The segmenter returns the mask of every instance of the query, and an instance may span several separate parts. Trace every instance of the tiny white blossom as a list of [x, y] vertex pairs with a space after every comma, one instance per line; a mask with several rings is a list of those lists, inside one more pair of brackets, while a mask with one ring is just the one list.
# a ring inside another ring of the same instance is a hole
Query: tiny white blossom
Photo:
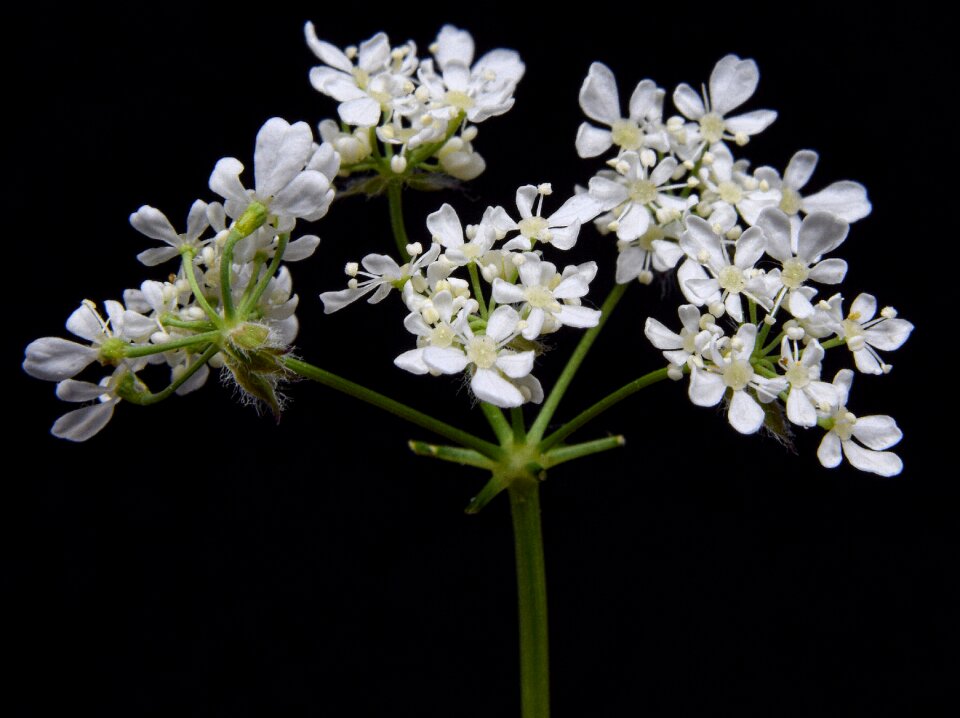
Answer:
[[537, 186], [527, 185], [518, 189], [516, 195], [516, 204], [520, 217], [520, 221], [513, 220], [502, 207], [496, 207], [488, 216], [493, 227], [500, 233], [518, 231], [520, 235], [508, 241], [502, 246], [505, 250], [530, 251], [538, 241], [550, 244], [558, 249], [567, 250], [575, 245], [582, 223], [594, 218], [599, 212], [599, 204], [587, 194], [577, 194], [570, 198], [557, 210], [546, 218], [541, 215], [544, 194]]
[[790, 421], [800, 426], [809, 427], [817, 424], [817, 411], [825, 411], [837, 404], [837, 392], [833, 385], [819, 380], [821, 371], [821, 363], [825, 353], [821, 345], [815, 339], [809, 342], [801, 353], [796, 342], [792, 342], [788, 337], [784, 337], [781, 343], [781, 354], [780, 365], [784, 371], [784, 377], [790, 385], [790, 390], [786, 404], [787, 416]]
[[137, 255], [137, 259], [146, 266], [154, 266], [179, 256], [184, 246], [197, 250], [207, 243], [198, 240], [210, 225], [207, 216], [207, 203], [197, 199], [192, 205], [188, 215], [186, 232], [179, 234], [162, 212], [148, 205], [141, 206], [129, 219], [134, 228], [146, 236], [163, 242], [169, 246], [148, 249]]
[[369, 254], [360, 261], [365, 271], [356, 272], [357, 276], [367, 277], [363, 282], [358, 282], [353, 277], [347, 289], [323, 293], [319, 296], [324, 304], [324, 313], [329, 314], [342, 308], [376, 290], [375, 294], [369, 299], [369, 303], [379, 303], [389, 294], [392, 289], [403, 285], [412, 278], [420, 276], [421, 269], [435, 260], [441, 251], [441, 245], [434, 243], [426, 253], [415, 252], [411, 261], [401, 266], [389, 255]]
[[897, 444], [902, 437], [902, 433], [891, 416], [881, 415], [858, 417], [846, 408], [854, 374], [850, 369], [842, 369], [836, 376], [833, 383], [837, 393], [837, 403], [825, 417], [829, 429], [820, 444], [817, 454], [822, 465], [832, 469], [841, 463], [841, 454], [857, 469], [887, 477], [901, 473], [904, 464], [896, 454], [885, 450]]
[[684, 304], [677, 309], [682, 325], [679, 335], [653, 317], [648, 317], [645, 323], [644, 332], [649, 341], [657, 348], [662, 350], [663, 356], [673, 365], [681, 367], [687, 364], [702, 366], [701, 354], [715, 336], [722, 335], [722, 330], [712, 321], [713, 317], [707, 313], [702, 319], [699, 308], [692, 304]]

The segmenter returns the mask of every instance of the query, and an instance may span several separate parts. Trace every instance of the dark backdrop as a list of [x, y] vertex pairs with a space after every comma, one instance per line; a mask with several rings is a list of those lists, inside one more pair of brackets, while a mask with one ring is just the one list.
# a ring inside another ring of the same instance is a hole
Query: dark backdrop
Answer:
[[[769, 438], [737, 436], [718, 412], [691, 406], [683, 385], [658, 385], [600, 418], [581, 437], [626, 433], [625, 449], [552, 471], [543, 489], [556, 716], [895, 716], [948, 714], [956, 675], [954, 465], [947, 434], [954, 399], [952, 357], [943, 343], [952, 332], [953, 174], [953, 113], [947, 106], [956, 56], [921, 9], [890, 16], [799, 5], [761, 12], [748, 8], [583, 3], [568, 12], [533, 3], [440, 8], [282, 7], [193, 7], [57, 14], [38, 8], [6, 26], [6, 239], [10, 318], [3, 364], [14, 394], [8, 401], [2, 516], [8, 652], [17, 667], [4, 694], [18, 716], [51, 716], [57, 704], [101, 716], [517, 715], [514, 576], [508, 505], [502, 497], [476, 517], [461, 511], [485, 480], [481, 473], [411, 456], [404, 442], [428, 434], [321, 387], [300, 383], [280, 426], [237, 403], [215, 379], [201, 392], [148, 409], [122, 405], [108, 429], [84, 446], [59, 442], [46, 432], [63, 408], [50, 385], [28, 379], [19, 369], [23, 348], [33, 337], [64, 334], [63, 321], [85, 296], [100, 302], [151, 276], [133, 257], [149, 243], [128, 226], [127, 215], [145, 202], [161, 208], [179, 225], [194, 197], [212, 198], [206, 181], [217, 158], [233, 155], [251, 167], [254, 133], [270, 115], [315, 123], [336, 110], [310, 87], [302, 22], [312, 18], [321, 36], [343, 47], [384, 28], [396, 43], [413, 36], [423, 53], [445, 20], [473, 30], [479, 49], [517, 47], [528, 65], [513, 112], [482, 124], [477, 142], [489, 170], [461, 193], [414, 197], [406, 204], [410, 233], [425, 241], [424, 215], [448, 200], [474, 222], [486, 204], [510, 205], [517, 185], [551, 180], [561, 198], [599, 166], [574, 154], [578, 89], [591, 60], [603, 60], [617, 73], [624, 101], [638, 80], [650, 76], [663, 87], [706, 81], [714, 62], [729, 51], [758, 60], [762, 83], [750, 107], [778, 109], [779, 120], [745, 150], [754, 163], [783, 167], [797, 148], [821, 152], [815, 186], [848, 177], [867, 184], [874, 214], [854, 226], [841, 254], [851, 263], [845, 295], [871, 291], [918, 326], [887, 378], [857, 376], [851, 406], [860, 414], [893, 413], [906, 435], [898, 448], [907, 469], [894, 480], [820, 467], [815, 454], [820, 431], [802, 432], [794, 455]], [[392, 358], [410, 344], [397, 301], [323, 317], [317, 294], [343, 285], [342, 263], [391, 244], [384, 200], [339, 202], [315, 229], [325, 240], [313, 260], [292, 267], [301, 302], [299, 352], [310, 360], [482, 433], [486, 429], [455, 380], [412, 377], [393, 367]], [[678, 293], [656, 287], [631, 289], [558, 415], [559, 419], [661, 362], [642, 337], [643, 317], [673, 318]], [[595, 298], [609, 287], [616, 250], [587, 229], [576, 253], [602, 262]], [[576, 337], [566, 336], [537, 370], [548, 387]]]

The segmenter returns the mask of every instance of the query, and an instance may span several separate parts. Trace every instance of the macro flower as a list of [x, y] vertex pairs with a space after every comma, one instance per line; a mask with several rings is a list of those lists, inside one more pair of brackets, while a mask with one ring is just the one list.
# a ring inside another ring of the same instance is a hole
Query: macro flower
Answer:
[[137, 259], [146, 266], [154, 266], [179, 256], [184, 246], [199, 251], [210, 239], [200, 243], [199, 239], [209, 226], [207, 214], [208, 203], [197, 199], [191, 207], [188, 215], [186, 232], [178, 234], [165, 215], [160, 211], [148, 205], [143, 206], [130, 216], [130, 222], [133, 227], [146, 236], [163, 242], [169, 246], [148, 249], [137, 255]]

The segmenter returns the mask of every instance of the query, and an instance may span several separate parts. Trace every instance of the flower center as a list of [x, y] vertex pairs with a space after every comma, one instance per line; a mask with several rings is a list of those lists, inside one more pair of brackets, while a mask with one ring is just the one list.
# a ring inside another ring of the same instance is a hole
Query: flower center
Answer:
[[429, 336], [430, 345], [439, 348], [446, 348], [451, 346], [455, 335], [451, 328], [445, 324], [441, 324], [433, 329]]
[[464, 92], [455, 90], [448, 90], [444, 96], [444, 100], [447, 104], [465, 112], [472, 108], [475, 104], [474, 99]]
[[519, 229], [522, 235], [529, 239], [540, 239], [542, 234], [548, 228], [548, 223], [545, 218], [538, 216], [533, 216], [522, 220], [518, 223]]
[[744, 360], [735, 360], [725, 367], [723, 371], [723, 377], [724, 383], [735, 391], [743, 390], [754, 377], [754, 372], [749, 362]]
[[663, 239], [666, 235], [663, 229], [660, 225], [652, 223], [647, 232], [637, 239], [637, 244], [643, 249], [649, 252], [654, 251], [653, 241], [660, 239]]
[[784, 185], [781, 189], [782, 193], [782, 197], [780, 202], [779, 207], [783, 212], [789, 215], [797, 214], [801, 210], [802, 199], [801, 195], [795, 190]]
[[467, 358], [479, 369], [487, 369], [493, 366], [496, 362], [498, 353], [496, 344], [489, 336], [476, 336], [471, 339], [467, 347]]
[[741, 187], [735, 183], [730, 181], [723, 181], [718, 184], [718, 194], [723, 201], [729, 204], [734, 205], [740, 202], [743, 197], [743, 192]]
[[809, 270], [804, 262], [796, 258], [787, 259], [783, 264], [783, 270], [781, 274], [781, 281], [788, 289], [796, 289], [802, 285], [809, 275]]
[[544, 287], [540, 286], [526, 288], [524, 295], [525, 299], [532, 307], [548, 309], [552, 309], [558, 304], [554, 298], [551, 291]]
[[741, 292], [745, 287], [745, 279], [742, 270], [733, 265], [728, 265], [721, 269], [718, 275], [718, 280], [722, 289], [735, 294]]
[[725, 127], [724, 119], [718, 114], [714, 112], [710, 112], [703, 116], [699, 121], [702, 137], [709, 143], [714, 143], [719, 142], [722, 138]]
[[636, 124], [629, 120], [623, 119], [618, 119], [612, 125], [612, 140], [614, 144], [626, 150], [636, 150], [642, 146], [643, 138], [643, 133]]
[[658, 193], [656, 185], [651, 180], [638, 180], [630, 185], [629, 192], [630, 199], [634, 202], [642, 205], [646, 205], [654, 201], [657, 197]]
[[860, 323], [853, 319], [847, 319], [843, 321], [843, 329], [844, 335], [848, 348], [852, 351], [857, 351], [863, 348], [866, 343], [865, 336], [865, 332]]
[[369, 74], [363, 69], [359, 67], [353, 67], [352, 74], [358, 88], [365, 90], [369, 82]]
[[786, 371], [785, 376], [793, 389], [804, 389], [811, 382], [809, 369], [798, 362], [793, 365]]
[[832, 430], [836, 433], [841, 440], [846, 441], [851, 439], [854, 427], [857, 420], [856, 416], [847, 410], [845, 406], [839, 409], [835, 418], [835, 422]]

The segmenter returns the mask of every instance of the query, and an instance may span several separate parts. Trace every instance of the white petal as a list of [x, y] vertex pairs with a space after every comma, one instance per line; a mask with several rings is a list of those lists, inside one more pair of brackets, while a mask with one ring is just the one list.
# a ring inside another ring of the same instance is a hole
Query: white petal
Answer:
[[884, 451], [874, 451], [862, 447], [852, 441], [844, 441], [842, 444], [843, 452], [850, 464], [860, 470], [886, 477], [894, 476], [902, 472], [903, 466], [902, 462], [896, 454]]
[[692, 120], [696, 120], [703, 116], [706, 112], [702, 99], [699, 94], [695, 90], [685, 83], [681, 83], [674, 92], [673, 97], [673, 102], [677, 109], [686, 117]]
[[542, 331], [546, 316], [545, 311], [541, 308], [533, 308], [526, 319], [526, 327], [521, 331], [524, 338], [532, 341], [538, 337]]
[[324, 305], [324, 313], [329, 314], [333, 313], [358, 300], [373, 290], [376, 284], [370, 284], [365, 286], [354, 289], [346, 289], [338, 291], [324, 292], [319, 296]]
[[774, 111], [768, 110], [757, 110], [751, 112], [732, 117], [726, 118], [725, 123], [726, 129], [734, 133], [744, 133], [751, 136], [760, 133], [776, 120], [778, 114]]
[[519, 316], [514, 308], [507, 306], [499, 307], [489, 316], [486, 329], [486, 335], [499, 344], [510, 336], [515, 333]]
[[837, 392], [837, 405], [847, 405], [848, 399], [854, 376], [854, 372], [849, 369], [843, 369], [838, 371], [833, 381], [833, 385]]
[[390, 58], [391, 49], [388, 37], [385, 33], [379, 32], [370, 38], [360, 43], [357, 61], [359, 67], [370, 73], [381, 69], [385, 67]]
[[573, 305], [562, 305], [561, 310], [555, 315], [562, 325], [578, 328], [589, 328], [597, 326], [601, 317], [601, 311], [586, 307]]
[[489, 369], [478, 369], [471, 380], [471, 389], [476, 397], [481, 400], [502, 408], [518, 407], [524, 403], [524, 398], [519, 389], [499, 375], [497, 371]]
[[688, 286], [689, 282], [707, 279], [707, 275], [702, 266], [692, 260], [687, 259], [680, 266], [677, 273], [678, 283], [684, 296], [688, 302], [700, 306], [711, 303], [715, 301], [719, 301], [720, 295], [718, 291], [701, 300]]
[[73, 377], [94, 361], [98, 355], [98, 351], [91, 347], [57, 337], [45, 337], [32, 342], [26, 347], [25, 359], [22, 366], [25, 372], [36, 378], [49, 381], [61, 381]]
[[291, 262], [298, 261], [308, 258], [313, 255], [320, 242], [320, 238], [314, 235], [306, 235], [288, 244], [283, 255], [283, 261]]
[[615, 78], [611, 70], [605, 65], [595, 61], [590, 67], [579, 94], [580, 105], [586, 115], [590, 118], [607, 125], [611, 125], [620, 118], [619, 96]]
[[272, 212], [290, 217], [303, 218], [309, 221], [314, 221], [324, 215], [328, 209], [331, 197], [327, 196], [329, 185], [327, 177], [319, 172], [309, 170], [301, 172], [295, 176], [291, 182], [275, 195], [270, 207]]
[[153, 239], [159, 240], [175, 247], [180, 244], [180, 238], [175, 230], [165, 215], [157, 209], [145, 204], [134, 213], [130, 215], [129, 221], [133, 227], [143, 234]]
[[795, 388], [791, 388], [786, 405], [788, 419], [793, 423], [799, 426], [808, 427], [814, 426], [817, 422], [817, 416], [815, 408], [807, 395], [802, 390]]
[[658, 187], [666, 183], [672, 176], [678, 165], [678, 161], [672, 157], [667, 157], [661, 161], [651, 173], [649, 179]]
[[881, 450], [886, 449], [898, 443], [902, 437], [902, 433], [891, 416], [883, 415], [872, 415], [863, 417], [857, 419], [852, 430], [853, 436], [869, 448], [875, 450]]
[[798, 237], [798, 257], [808, 263], [815, 262], [823, 255], [828, 253], [844, 242], [849, 230], [849, 224], [832, 213], [824, 212], [815, 212], [805, 217], [801, 225]]
[[867, 343], [883, 351], [892, 351], [898, 349], [908, 338], [914, 327], [909, 321], [895, 318], [882, 321], [866, 330], [864, 334]]
[[811, 280], [826, 284], [837, 284], [843, 281], [847, 271], [848, 265], [843, 259], [831, 258], [820, 262], [811, 268], [808, 276]]
[[649, 210], [644, 206], [632, 203], [619, 221], [619, 226], [617, 230], [617, 234], [618, 238], [626, 241], [630, 241], [634, 240], [647, 232], [650, 224], [651, 216]]
[[534, 203], [539, 195], [537, 188], [531, 184], [519, 187], [515, 196], [515, 200], [518, 211], [522, 219], [531, 218]]
[[823, 438], [818, 448], [817, 455], [822, 465], [827, 468], [834, 468], [839, 465], [842, 459], [841, 450], [841, 443], [839, 438], [834, 432], [830, 431]]
[[599, 204], [600, 211], [607, 211], [615, 207], [625, 201], [628, 197], [628, 191], [625, 185], [602, 176], [596, 176], [590, 179], [589, 186], [589, 193]]
[[[674, 332], [657, 320], [649, 316], [645, 323], [644, 332], [649, 341], [657, 348], [663, 350], [674, 350], [683, 348], [683, 341], [680, 335]], [[699, 318], [699, 311], [694, 308]], [[689, 307], [692, 305], [683, 305]]]
[[742, 434], [752, 434], [759, 430], [763, 423], [764, 417], [764, 412], [761, 406], [745, 391], [735, 391], [728, 410], [728, 419], [732, 427]]
[[365, 270], [372, 274], [392, 279], [399, 279], [401, 275], [400, 267], [394, 259], [388, 255], [368, 254], [360, 261]]
[[85, 402], [95, 400], [106, 392], [104, 387], [98, 384], [94, 384], [90, 382], [69, 379], [59, 382], [56, 389], [56, 394], [59, 399], [69, 402]]
[[562, 206], [549, 216], [548, 223], [551, 228], [566, 226], [576, 223], [582, 224], [595, 218], [601, 211], [600, 204], [586, 192], [570, 197]]
[[208, 379], [210, 372], [209, 367], [206, 363], [196, 370], [194, 374], [181, 385], [177, 389], [175, 393], [179, 396], [184, 396], [203, 387]]
[[464, 240], [463, 230], [460, 219], [452, 206], [445, 202], [440, 209], [428, 215], [426, 224], [431, 233], [433, 240], [446, 248], [463, 246]]
[[496, 362], [496, 366], [505, 374], [509, 377], [514, 378], [520, 378], [527, 375], [532, 371], [535, 353], [533, 351], [515, 352], [507, 352], [501, 353]]
[[360, 97], [341, 103], [338, 107], [338, 113], [341, 119], [349, 125], [360, 127], [372, 127], [378, 124], [381, 116], [381, 107], [379, 102], [368, 97]]
[[239, 177], [245, 166], [235, 158], [223, 158], [217, 162], [209, 180], [209, 189], [228, 200], [233, 200], [245, 206], [249, 203], [249, 197]]
[[695, 405], [707, 407], [717, 405], [723, 397], [726, 386], [721, 376], [694, 366], [691, 371], [688, 393], [690, 399]]
[[858, 370], [865, 374], [880, 375], [884, 374], [883, 368], [875, 355], [866, 348], [862, 348], [853, 352], [855, 364]]
[[102, 403], [94, 404], [69, 412], [58, 419], [52, 427], [51, 432], [56, 437], [78, 442], [86, 441], [104, 428], [112, 416], [116, 400]]
[[731, 110], [741, 105], [753, 95], [759, 80], [759, 71], [755, 62], [749, 59], [743, 60], [732, 54], [724, 57], [715, 66], [710, 76], [709, 89], [712, 111], [725, 115]]
[[766, 207], [759, 213], [754, 225], [762, 230], [767, 241], [766, 246], [766, 252], [772, 257], [783, 262], [793, 257], [791, 246], [791, 227], [789, 217], [777, 207]]
[[831, 212], [847, 222], [853, 222], [863, 218], [869, 214], [872, 208], [867, 196], [866, 190], [861, 184], [850, 181], [842, 181], [834, 183], [817, 193], [804, 197], [802, 203], [803, 210], [807, 212], [824, 211]]
[[457, 61], [468, 66], [472, 63], [474, 55], [474, 43], [470, 33], [448, 24], [442, 27], [436, 39], [436, 49], [435, 55], [438, 65], [442, 68], [451, 61]]
[[575, 144], [578, 155], [582, 158], [589, 158], [598, 156], [608, 150], [612, 145], [612, 133], [608, 130], [598, 128], [584, 121], [579, 128], [576, 137]]
[[314, 24], [308, 21], [305, 25], [305, 35], [308, 46], [321, 61], [331, 66], [348, 73], [351, 72], [353, 65], [343, 52], [329, 43], [319, 40], [316, 34]]
[[432, 370], [447, 374], [456, 374], [462, 372], [467, 367], [470, 362], [466, 355], [462, 350], [449, 347], [445, 348], [431, 347], [426, 347], [423, 351], [423, 362]]
[[857, 320], [862, 323], [868, 321], [873, 318], [876, 313], [877, 307], [876, 298], [872, 295], [866, 293], [862, 293], [855, 298], [851, 308], [851, 314], [857, 314]]
[[814, 315], [815, 309], [806, 294], [798, 291], [790, 291], [788, 294], [784, 303], [784, 308], [793, 315], [796, 319], [806, 319]]
[[576, 243], [579, 234], [580, 226], [580, 222], [574, 222], [568, 226], [551, 229], [552, 236], [549, 242], [554, 248], [565, 251], [571, 249]]
[[658, 89], [654, 81], [646, 79], [639, 82], [629, 100], [629, 117], [636, 122], [651, 116], [659, 115], [662, 107], [663, 91]]
[[499, 304], [510, 304], [519, 303], [524, 301], [524, 293], [521, 287], [510, 283], [500, 278], [495, 278], [492, 287], [492, 292], [494, 300]]
[[156, 266], [176, 257], [180, 256], [180, 251], [174, 247], [155, 247], [143, 251], [136, 255], [137, 259], [146, 266]]
[[424, 348], [420, 348], [407, 351], [395, 358], [394, 364], [398, 367], [414, 374], [419, 375], [423, 375], [429, 373], [429, 368], [425, 363], [423, 359]]
[[647, 254], [646, 250], [639, 247], [628, 247], [621, 251], [617, 259], [615, 280], [619, 284], [624, 284], [637, 278], [637, 277], [644, 267]]
[[313, 152], [313, 138], [311, 129], [304, 121], [291, 125], [282, 118], [275, 117], [268, 120], [258, 132], [254, 156], [255, 172], [255, 187], [258, 195], [263, 199], [275, 195], [292, 181], [303, 168]]
[[755, 227], [751, 227], [744, 232], [736, 241], [735, 266], [741, 269], [750, 269], [762, 255], [765, 249], [765, 239], [764, 232], [759, 228]]
[[818, 154], [811, 150], [802, 150], [795, 153], [789, 162], [783, 176], [783, 183], [788, 187], [795, 190], [799, 190], [807, 184], [817, 165], [818, 161]]

